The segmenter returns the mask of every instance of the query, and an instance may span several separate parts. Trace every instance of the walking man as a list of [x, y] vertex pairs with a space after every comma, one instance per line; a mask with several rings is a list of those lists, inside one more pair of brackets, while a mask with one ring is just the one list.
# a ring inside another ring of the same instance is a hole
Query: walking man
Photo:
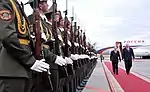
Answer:
[[116, 46], [112, 52], [111, 50], [110, 59], [112, 61], [112, 65], [114, 74], [118, 75], [118, 57], [121, 62], [121, 59], [119, 54], [119, 50], [118, 52]]
[[123, 57], [122, 55], [124, 62], [125, 60], [125, 64], [126, 72], [128, 75], [130, 72], [130, 70], [132, 66], [132, 57], [134, 59], [135, 58], [134, 53], [132, 47], [131, 49], [127, 43], [126, 46], [123, 50]]

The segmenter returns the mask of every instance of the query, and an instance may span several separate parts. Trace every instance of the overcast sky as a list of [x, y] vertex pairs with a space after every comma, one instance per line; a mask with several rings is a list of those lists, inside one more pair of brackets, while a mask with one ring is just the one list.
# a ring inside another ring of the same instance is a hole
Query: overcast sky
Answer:
[[[97, 43], [96, 46], [98, 48], [108, 46], [112, 46], [116, 43], [114, 42], [119, 40], [134, 39], [136, 40], [141, 39], [149, 39], [150, 37], [150, 0], [68, 0], [68, 17], [71, 17], [72, 13], [72, 7], [74, 7], [74, 14], [76, 18], [76, 19], [82, 27], [82, 28], [86, 30], [86, 35], [87, 33], [88, 38], [92, 43], [96, 42]], [[64, 11], [65, 9], [65, 0], [57, 0], [59, 10]], [[28, 15], [32, 13], [32, 11], [29, 6], [25, 6], [25, 11], [27, 14]], [[29, 0], [22, 0], [24, 3], [28, 1]], [[49, 0], [49, 4], [51, 5], [51, 3]]]

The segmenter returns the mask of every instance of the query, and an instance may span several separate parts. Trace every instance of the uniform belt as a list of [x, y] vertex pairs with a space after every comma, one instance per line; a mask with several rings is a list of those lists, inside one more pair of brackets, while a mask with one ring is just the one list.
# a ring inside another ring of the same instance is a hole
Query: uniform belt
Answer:
[[20, 44], [26, 45], [30, 45], [29, 44], [30, 41], [26, 39], [19, 39]]

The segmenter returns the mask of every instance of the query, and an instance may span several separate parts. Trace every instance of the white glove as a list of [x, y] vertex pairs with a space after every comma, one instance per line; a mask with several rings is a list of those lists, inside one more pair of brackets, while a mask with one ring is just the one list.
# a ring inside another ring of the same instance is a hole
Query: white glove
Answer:
[[74, 44], [77, 48], [77, 43], [74, 42]]
[[71, 59], [74, 60], [78, 60], [79, 58], [79, 57], [76, 53], [75, 55], [71, 54]]
[[89, 59], [90, 57], [87, 55], [84, 56]]
[[94, 56], [90, 57], [93, 59], [96, 57]]
[[41, 36], [41, 37], [46, 43], [47, 39], [45, 33], [42, 33]]
[[67, 61], [67, 64], [73, 64], [73, 62], [70, 58], [66, 57], [65, 56], [65, 60]]
[[79, 57], [80, 59], [84, 59], [85, 58], [83, 54], [81, 55], [79, 55]]
[[30, 35], [30, 36], [33, 40], [35, 37], [34, 35]]
[[68, 45], [71, 47], [72, 46], [70, 41], [68, 39]]
[[79, 54], [75, 54], [76, 59], [79, 59]]
[[41, 72], [45, 71], [45, 72], [49, 70], [50, 69], [50, 65], [44, 62], [45, 60], [46, 59], [42, 59], [40, 60], [36, 60], [36, 61], [30, 69], [36, 71], [37, 72]]
[[88, 58], [86, 57], [88, 56], [84, 54], [84, 59]]
[[66, 60], [60, 56], [57, 56], [56, 61], [55, 59], [55, 63], [61, 66], [62, 66], [66, 64], [67, 64]]
[[92, 56], [91, 55], [90, 60], [95, 58], [93, 57], [95, 56]]
[[89, 60], [89, 56], [85, 54], [83, 54], [85, 60], [86, 59], [88, 58]]

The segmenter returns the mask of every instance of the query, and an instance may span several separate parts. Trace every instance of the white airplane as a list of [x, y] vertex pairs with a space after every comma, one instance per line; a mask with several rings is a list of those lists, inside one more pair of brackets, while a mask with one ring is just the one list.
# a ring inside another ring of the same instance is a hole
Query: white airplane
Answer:
[[150, 56], [150, 50], [148, 49], [136, 48], [137, 49], [133, 49], [136, 57], [141, 57], [139, 58], [143, 57], [143, 58], [147, 56]]

